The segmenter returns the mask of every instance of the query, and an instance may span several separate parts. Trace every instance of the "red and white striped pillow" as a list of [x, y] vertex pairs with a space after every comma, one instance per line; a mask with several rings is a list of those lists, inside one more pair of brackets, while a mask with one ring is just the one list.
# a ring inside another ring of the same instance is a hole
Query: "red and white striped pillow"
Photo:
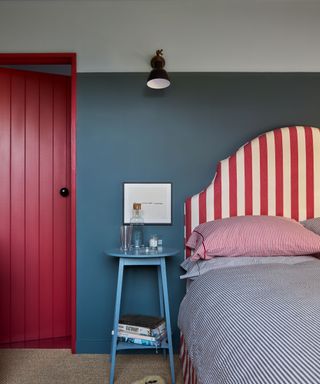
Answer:
[[235, 217], [216, 220], [201, 224], [195, 228], [187, 242], [187, 247], [194, 249], [192, 260], [205, 259], [210, 259], [215, 256], [273, 256], [306, 255], [314, 254], [320, 252], [320, 237], [302, 226], [301, 224], [294, 220], [282, 217], [270, 216], [237, 216]]

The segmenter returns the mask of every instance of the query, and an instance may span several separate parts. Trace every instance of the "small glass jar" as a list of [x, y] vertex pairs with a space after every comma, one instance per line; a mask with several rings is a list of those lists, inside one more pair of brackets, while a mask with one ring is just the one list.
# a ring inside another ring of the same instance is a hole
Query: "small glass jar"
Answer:
[[157, 243], [157, 250], [160, 252], [162, 252], [163, 248], [163, 240], [160, 238], [158, 238]]
[[157, 249], [158, 243], [158, 239], [157, 235], [152, 235], [149, 241], [149, 245], [150, 249], [154, 249], [153, 250]]

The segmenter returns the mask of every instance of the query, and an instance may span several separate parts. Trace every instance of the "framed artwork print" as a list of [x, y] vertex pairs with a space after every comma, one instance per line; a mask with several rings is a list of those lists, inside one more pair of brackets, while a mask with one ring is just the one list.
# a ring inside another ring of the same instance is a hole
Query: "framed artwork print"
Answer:
[[123, 224], [130, 224], [130, 219], [132, 215], [133, 205], [135, 203], [140, 203], [143, 217], [144, 219], [144, 223], [150, 225], [172, 225], [172, 182], [123, 182]]

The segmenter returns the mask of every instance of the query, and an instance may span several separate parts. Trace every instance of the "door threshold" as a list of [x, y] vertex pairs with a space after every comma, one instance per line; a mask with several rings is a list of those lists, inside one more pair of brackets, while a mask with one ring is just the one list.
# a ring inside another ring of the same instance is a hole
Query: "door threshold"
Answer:
[[18, 348], [35, 349], [71, 349], [71, 336], [67, 337], [51, 338], [38, 340], [22, 341], [18, 342], [4, 343], [0, 344], [0, 349], [14, 349]]

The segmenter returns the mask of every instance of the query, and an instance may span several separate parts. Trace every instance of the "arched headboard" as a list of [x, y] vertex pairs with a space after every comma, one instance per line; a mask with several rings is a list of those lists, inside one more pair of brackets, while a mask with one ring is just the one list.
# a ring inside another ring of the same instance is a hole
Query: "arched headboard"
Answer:
[[[193, 229], [201, 223], [217, 219], [235, 216], [252, 215], [264, 215], [289, 217], [300, 221], [309, 218], [320, 216], [320, 129], [308, 126], [292, 126], [278, 129], [265, 133], [245, 144], [231, 156], [218, 163], [216, 173], [212, 182], [206, 189], [186, 200], [185, 205], [185, 236], [187, 240]], [[185, 256], [191, 255], [188, 248]]]

